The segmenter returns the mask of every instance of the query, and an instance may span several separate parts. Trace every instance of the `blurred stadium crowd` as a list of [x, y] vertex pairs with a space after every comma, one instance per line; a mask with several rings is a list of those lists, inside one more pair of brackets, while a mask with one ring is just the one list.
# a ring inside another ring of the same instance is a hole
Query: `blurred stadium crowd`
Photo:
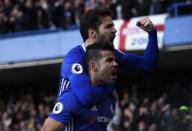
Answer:
[[54, 88], [49, 86], [49, 87], [43, 88], [41, 86], [40, 91], [34, 90], [38, 88], [34, 87], [26, 87], [25, 91], [22, 90], [25, 88], [21, 88], [10, 91], [12, 89], [2, 90], [8, 93], [7, 94], [6, 96], [2, 94], [0, 95], [5, 97], [6, 98], [0, 100], [0, 109], [1, 107], [0, 116], [0, 130], [3, 131], [40, 131], [42, 125], [45, 119], [51, 111], [53, 106], [54, 106], [56, 98], [56, 92], [52, 93], [51, 93], [47, 90], [50, 88]]
[[110, 8], [113, 19], [121, 19], [119, 18], [128, 19], [137, 16], [142, 16], [152, 14], [165, 13], [170, 5], [177, 2], [186, 2], [191, 0], [0, 0], [0, 34], [5, 34], [10, 32], [29, 31], [29, 30], [53, 28], [61, 27], [65, 30], [67, 25], [78, 25], [80, 16], [90, 8], [106, 7]]
[[[192, 81], [189, 79], [173, 78], [175, 79], [166, 80], [162, 78], [159, 82], [155, 82], [150, 80], [143, 80], [135, 82], [129, 85], [129, 87], [124, 89], [119, 92], [120, 96], [119, 106], [115, 114], [119, 114], [114, 117], [112, 126], [114, 130], [112, 131], [192, 131], [192, 115], [191, 117], [192, 109]], [[190, 109], [183, 111], [179, 110], [182, 105], [186, 105]]]
[[[119, 98], [116, 111], [110, 127], [112, 131], [192, 131], [192, 82], [190, 78], [184, 79], [179, 78], [173, 79], [156, 81], [156, 82], [149, 80], [130, 81], [126, 88], [120, 89], [119, 94]], [[5, 89], [8, 94], [9, 91], [9, 97], [2, 98], [1, 101], [0, 123], [0, 127], [1, 131], [39, 131], [42, 125], [44, 120], [52, 109], [56, 98], [56, 88], [48, 86], [44, 88], [30, 87], [23, 91], [23, 88], [10, 91], [12, 89]], [[180, 108], [181, 105], [185, 105], [189, 109], [181, 110]]]

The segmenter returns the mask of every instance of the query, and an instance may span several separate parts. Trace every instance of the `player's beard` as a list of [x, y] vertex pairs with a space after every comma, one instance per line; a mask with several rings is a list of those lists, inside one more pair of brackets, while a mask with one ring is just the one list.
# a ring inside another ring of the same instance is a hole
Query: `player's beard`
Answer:
[[101, 36], [101, 34], [97, 36], [97, 41], [104, 41], [102, 42], [113, 44], [113, 42], [114, 38], [111, 38], [108, 34], [108, 36], [102, 34]]

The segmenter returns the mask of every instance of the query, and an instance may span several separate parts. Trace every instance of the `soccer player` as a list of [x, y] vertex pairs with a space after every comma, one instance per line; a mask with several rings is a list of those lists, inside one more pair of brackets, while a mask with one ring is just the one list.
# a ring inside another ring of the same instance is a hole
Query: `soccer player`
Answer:
[[[86, 74], [84, 68], [85, 67], [84, 62], [84, 58], [87, 46], [95, 43], [99, 39], [112, 42], [115, 37], [116, 30], [113, 23], [110, 14], [110, 10], [102, 8], [97, 10], [90, 10], [81, 17], [80, 22], [80, 32], [84, 42], [82, 45], [77, 46], [67, 53], [64, 58], [64, 62], [62, 63], [61, 74], [60, 88], [58, 92], [58, 100], [65, 92], [72, 87], [78, 98], [81, 103], [85, 105], [91, 105], [99, 103], [105, 98], [107, 94], [109, 94], [114, 90], [111, 87], [107, 88], [89, 88], [91, 85], [90, 79]], [[148, 44], [143, 56], [139, 56], [134, 54], [127, 53], [123, 53], [119, 50], [115, 50], [115, 55], [119, 63], [120, 68], [126, 70], [127, 72], [146, 71], [151, 71], [155, 69], [157, 65], [158, 59], [158, 52], [157, 33], [155, 27], [149, 18], [146, 17], [141, 19], [137, 23], [137, 25], [148, 33], [149, 39]], [[91, 99], [94, 97], [96, 99]]]
[[[116, 100], [115, 96], [108, 94], [103, 101], [98, 104], [95, 104], [91, 106], [87, 106], [80, 103], [76, 94], [73, 90], [73, 85], [72, 88], [68, 89], [57, 102], [52, 112], [47, 120], [45, 122], [42, 131], [62, 131], [65, 127], [65, 131], [106, 131], [109, 123], [113, 116]], [[114, 84], [117, 78], [117, 69], [118, 65], [117, 60], [115, 56], [114, 48], [112, 44], [105, 43], [96, 43], [92, 45], [88, 46], [85, 57], [86, 58], [87, 72], [93, 87], [88, 88], [109, 88], [105, 85]], [[101, 85], [103, 87], [97, 87]]]

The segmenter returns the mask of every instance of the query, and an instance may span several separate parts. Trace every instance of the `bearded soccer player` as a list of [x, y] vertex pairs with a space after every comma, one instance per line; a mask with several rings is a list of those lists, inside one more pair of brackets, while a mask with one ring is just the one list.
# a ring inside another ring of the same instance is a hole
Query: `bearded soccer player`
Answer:
[[[42, 131], [60, 131], [64, 129], [64, 127], [66, 131], [107, 131], [107, 126], [112, 118], [115, 109], [116, 97], [111, 94], [106, 95], [105, 99], [101, 102], [99, 104], [95, 104], [90, 106], [84, 105], [78, 100], [78, 98], [73, 90], [73, 85], [72, 88], [68, 89], [57, 102], [52, 112], [49, 117], [45, 122]], [[114, 48], [112, 44], [103, 43], [101, 44], [98, 43], [88, 46], [85, 57], [86, 57], [87, 71], [90, 80], [93, 87], [88, 88], [108, 88], [106, 85], [114, 84], [117, 78], [117, 69], [118, 65], [117, 60], [115, 56]], [[91, 99], [95, 99], [94, 97]]]

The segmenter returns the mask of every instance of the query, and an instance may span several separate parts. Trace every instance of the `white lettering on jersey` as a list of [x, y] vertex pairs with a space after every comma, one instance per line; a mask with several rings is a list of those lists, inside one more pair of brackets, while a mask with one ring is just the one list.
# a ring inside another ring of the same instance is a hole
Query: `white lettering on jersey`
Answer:
[[111, 119], [107, 117], [101, 116], [102, 117], [97, 117], [97, 121], [100, 122], [105, 123], [109, 123]]

